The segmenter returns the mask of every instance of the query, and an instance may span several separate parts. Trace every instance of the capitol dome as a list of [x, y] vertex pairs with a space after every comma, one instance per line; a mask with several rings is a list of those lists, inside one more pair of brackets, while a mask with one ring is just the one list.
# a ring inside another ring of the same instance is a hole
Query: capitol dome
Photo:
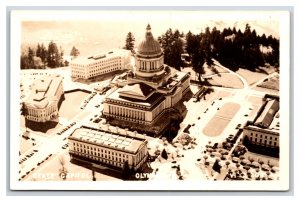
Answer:
[[156, 40], [154, 38], [151, 32], [151, 28], [149, 24], [148, 25], [146, 29], [145, 40], [143, 41], [139, 44], [137, 54], [140, 55], [149, 56], [162, 54], [162, 51], [159, 42]]
[[149, 24], [148, 24], [146, 29], [145, 40], [139, 44], [137, 53], [135, 55], [135, 74], [140, 77], [149, 78], [160, 75], [164, 74], [164, 55], [159, 43], [157, 40], [155, 40], [151, 32], [151, 28]]

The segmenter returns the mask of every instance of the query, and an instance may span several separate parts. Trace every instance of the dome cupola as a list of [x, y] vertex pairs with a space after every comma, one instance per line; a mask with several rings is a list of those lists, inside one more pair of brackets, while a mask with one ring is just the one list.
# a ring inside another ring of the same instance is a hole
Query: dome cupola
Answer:
[[141, 77], [145, 77], [149, 78], [154, 76], [156, 75], [160, 75], [164, 73], [164, 56], [159, 42], [155, 39], [154, 38], [152, 34], [150, 25], [148, 24], [146, 28], [145, 40], [140, 43], [138, 47], [137, 53], [135, 55], [135, 64], [136, 74]]
[[145, 40], [143, 41], [139, 44], [137, 54], [143, 56], [149, 56], [158, 55], [162, 54], [162, 51], [159, 42], [156, 40], [154, 38], [152, 34], [150, 25], [148, 24], [146, 28]]

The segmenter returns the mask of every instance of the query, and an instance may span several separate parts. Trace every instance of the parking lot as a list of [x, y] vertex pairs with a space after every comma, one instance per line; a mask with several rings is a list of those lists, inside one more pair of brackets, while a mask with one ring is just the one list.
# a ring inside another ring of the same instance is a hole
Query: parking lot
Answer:
[[69, 120], [73, 118], [73, 117], [77, 115], [80, 109], [80, 105], [83, 101], [84, 99], [88, 97], [89, 94], [85, 92], [81, 91], [75, 91], [73, 92], [65, 93], [65, 100], [63, 101], [59, 111], [60, 116], [65, 118]]

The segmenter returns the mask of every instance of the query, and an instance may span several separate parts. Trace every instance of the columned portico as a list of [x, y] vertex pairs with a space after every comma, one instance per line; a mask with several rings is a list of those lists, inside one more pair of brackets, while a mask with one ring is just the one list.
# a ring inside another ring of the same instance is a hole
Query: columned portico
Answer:
[[122, 106], [109, 105], [109, 109], [108, 114], [116, 115], [119, 116], [126, 117], [139, 120], [145, 121], [146, 119], [146, 111], [135, 110], [127, 108], [123, 108]]

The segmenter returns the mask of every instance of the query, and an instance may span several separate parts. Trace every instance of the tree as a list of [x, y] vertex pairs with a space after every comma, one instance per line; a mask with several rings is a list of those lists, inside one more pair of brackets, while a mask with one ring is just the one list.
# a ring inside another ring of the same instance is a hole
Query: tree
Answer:
[[35, 68], [34, 63], [34, 57], [35, 55], [33, 49], [32, 50], [29, 46], [28, 51], [28, 67], [31, 68]]
[[227, 170], [229, 165], [230, 165], [230, 161], [226, 161], [225, 163]]
[[181, 54], [184, 52], [183, 47], [183, 41], [182, 41], [180, 32], [177, 30], [176, 29], [174, 33], [170, 27], [162, 36], [158, 37], [158, 40], [162, 47], [164, 51], [164, 63], [175, 68], [179, 70], [182, 65]]
[[254, 161], [255, 161], [253, 157], [249, 156], [248, 155], [248, 159], [251, 163], [251, 166]]
[[61, 166], [60, 170], [59, 168], [59, 173], [60, 177], [64, 180], [66, 180], [68, 171], [67, 170], [65, 165], [66, 163], [65, 164], [65, 160], [64, 156], [60, 156], [59, 159], [59, 163]]
[[96, 171], [92, 170], [92, 181], [96, 181], [95, 172]]
[[64, 62], [64, 66], [66, 67], [69, 66], [69, 63], [66, 59]]
[[122, 176], [123, 180], [128, 180], [131, 174], [129, 166], [127, 159], [124, 163], [122, 172]]
[[81, 53], [79, 51], [74, 45], [71, 50], [70, 55], [76, 57]]
[[258, 162], [261, 166], [261, 168], [264, 163], [264, 161], [260, 159], [258, 159]]
[[64, 65], [63, 57], [64, 55], [64, 51], [60, 45], [59, 51], [61, 52], [59, 52], [60, 56], [59, 61], [59, 66], [63, 67]]
[[48, 52], [43, 43], [42, 43], [40, 48], [41, 48], [40, 58], [41, 58], [43, 63], [45, 64], [47, 61], [47, 56]]
[[48, 46], [47, 59], [47, 63], [48, 67], [53, 68], [59, 67], [60, 66], [61, 58], [62, 58], [57, 47], [56, 43], [55, 43], [52, 41], [51, 41]]
[[38, 43], [36, 51], [36, 56], [41, 58], [42, 52], [42, 50], [40, 44]]
[[28, 55], [23, 53], [21, 54], [20, 63], [20, 68], [23, 69], [28, 69], [29, 68], [28, 61], [29, 63], [28, 59]]
[[215, 172], [221, 173], [221, 165], [219, 163], [219, 159], [216, 159], [216, 160], [212, 168]]
[[34, 56], [33, 58], [34, 66], [35, 68], [40, 69], [44, 66], [44, 65], [40, 57]]
[[161, 155], [161, 157], [165, 159], [166, 161], [168, 159], [168, 155], [165, 149], [163, 149]]
[[205, 161], [205, 164], [208, 158], [207, 154], [206, 156], [205, 154], [203, 157]]
[[210, 66], [213, 64], [212, 57], [212, 49], [213, 45], [212, 44], [211, 35], [209, 27], [206, 27], [205, 32], [205, 34], [203, 34], [200, 43], [200, 48], [203, 52], [204, 57], [207, 65]]
[[127, 35], [125, 44], [124, 49], [129, 50], [131, 50], [132, 53], [134, 53], [134, 44], [135, 38], [134, 36], [130, 31]]
[[186, 36], [187, 45], [186, 46], [186, 50], [190, 56], [193, 69], [197, 74], [198, 76], [198, 81], [201, 82], [201, 75], [205, 73], [203, 66], [205, 62], [205, 54], [203, 49], [200, 44], [202, 39], [203, 35], [195, 35], [193, 34], [189, 31]]
[[201, 82], [202, 82], [201, 76], [205, 73], [205, 71], [203, 67], [203, 66], [205, 62], [204, 52], [199, 48], [197, 52], [192, 55], [192, 62], [193, 70], [197, 73], [198, 77], [198, 81]]

